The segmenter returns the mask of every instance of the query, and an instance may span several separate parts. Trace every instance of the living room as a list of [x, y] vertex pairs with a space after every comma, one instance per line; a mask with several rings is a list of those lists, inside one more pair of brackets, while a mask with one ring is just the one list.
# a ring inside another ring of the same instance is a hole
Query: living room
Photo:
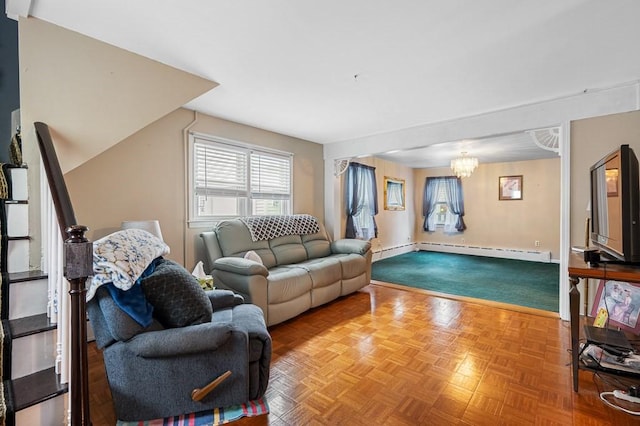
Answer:
[[[334, 162], [346, 158], [376, 166], [379, 196], [382, 200], [384, 176], [405, 179], [408, 206], [403, 211], [385, 211], [380, 203], [379, 238], [372, 240], [375, 257], [404, 250], [408, 243], [429, 241], [506, 248], [547, 250], [564, 272], [570, 245], [583, 245], [588, 189], [588, 166], [624, 142], [640, 153], [640, 119], [637, 81], [612, 85], [545, 101], [531, 99], [527, 105], [484, 113], [450, 122], [416, 126], [400, 135], [376, 134], [354, 138], [346, 143], [317, 143], [182, 107], [194, 97], [213, 89], [217, 83], [179, 70], [168, 70], [166, 65], [49, 23], [32, 18], [20, 18], [20, 40], [22, 71], [21, 111], [24, 122], [45, 121], [52, 125], [56, 142], [60, 143], [61, 161], [79, 222], [90, 226], [89, 238], [93, 240], [118, 229], [122, 220], [159, 219], [166, 242], [172, 248], [169, 257], [191, 269], [203, 257], [199, 233], [204, 229], [188, 225], [187, 203], [188, 195], [186, 151], [188, 132], [196, 132], [294, 153], [293, 211], [312, 214], [325, 223], [333, 238], [344, 236], [344, 211], [341, 190], [342, 180], [334, 175]], [[460, 235], [428, 234], [422, 231], [422, 194], [425, 177], [450, 174], [449, 168], [414, 169], [376, 157], [393, 149], [409, 149], [449, 141], [480, 138], [550, 126], [560, 127], [562, 146], [559, 158], [518, 163], [480, 164], [472, 176], [464, 179], [467, 231]], [[498, 200], [498, 176], [523, 175], [524, 195], [522, 202]], [[561, 276], [561, 318], [569, 317], [565, 296], [568, 291], [567, 277]], [[24, 126], [25, 145], [34, 142], [33, 130]], [[38, 156], [31, 145], [24, 150], [29, 163]], [[33, 216], [31, 226], [38, 230], [38, 218]], [[32, 252], [40, 254], [36, 238]], [[177, 82], [167, 88], [167, 79]]]
[[[427, 144], [436, 135], [447, 131], [449, 140], [483, 137], [545, 125], [567, 125], [567, 116], [577, 107], [603, 111], [597, 112], [581, 111], [577, 118], [606, 114], [627, 109], [624, 104], [608, 110], [602, 108], [603, 102], [619, 102], [635, 90], [634, 85], [571, 97], [569, 102], [553, 102], [491, 113], [458, 122], [453, 126], [442, 124], [414, 128], [412, 137], [384, 144], [380, 135], [354, 140], [348, 144], [337, 143], [321, 145], [209, 116], [166, 106], [161, 110], [156, 94], [153, 113], [141, 118], [140, 107], [144, 101], [128, 109], [124, 106], [116, 113], [125, 118], [117, 135], [99, 137], [102, 146], [78, 149], [73, 142], [62, 143], [61, 164], [68, 175], [70, 191], [81, 200], [96, 187], [103, 187], [103, 199], [109, 199], [117, 193], [124, 201], [119, 206], [77, 205], [79, 219], [91, 217], [91, 238], [107, 233], [117, 227], [120, 220], [145, 218], [148, 210], [157, 212], [173, 256], [189, 267], [197, 260], [198, 230], [185, 227], [185, 182], [184, 159], [178, 165], [175, 159], [184, 158], [184, 130], [198, 131], [238, 141], [292, 151], [295, 161], [305, 165], [305, 170], [294, 167], [294, 211], [314, 214], [324, 220], [334, 237], [341, 236], [344, 224], [339, 192], [329, 190], [336, 187], [332, 164], [335, 159], [361, 157], [399, 148], [410, 148]], [[496, 223], [506, 224], [500, 215], [517, 206], [537, 202], [531, 196], [539, 196], [535, 174], [527, 173], [524, 178], [527, 194], [522, 203], [497, 203], [497, 175], [520, 174], [515, 164], [497, 173], [489, 168], [498, 166], [480, 164], [477, 175], [466, 179], [469, 188], [465, 195], [471, 197], [478, 193], [472, 185], [478, 181], [482, 187], [495, 188], [482, 193], [481, 199], [493, 199], [492, 214], [474, 220], [474, 200], [468, 200], [467, 216], [470, 226], [464, 237], [466, 244], [505, 248], [533, 248], [534, 241], [540, 241], [542, 249], [550, 251], [553, 259], [560, 259], [560, 232], [556, 212], [560, 211], [565, 218], [569, 214], [548, 201], [537, 206], [549, 208], [544, 215], [533, 215], [532, 209], [524, 208], [515, 214], [531, 214], [531, 226], [516, 226], [486, 233], [495, 213]], [[59, 88], [46, 96], [56, 97], [67, 105], [84, 105], [88, 87], [76, 93], [67, 90], [63, 96], [59, 90], [86, 80], [87, 65], [82, 66], [84, 48], [94, 58], [106, 57], [111, 61], [114, 47], [46, 23], [31, 20], [22, 26], [25, 36], [21, 40], [22, 55], [26, 58], [46, 45], [50, 56], [35, 59], [24, 79], [36, 79], [30, 87], [38, 87], [54, 75], [51, 86]], [[448, 169], [410, 173], [399, 165], [383, 162], [378, 175], [378, 185], [382, 185], [384, 176], [407, 177], [408, 202], [414, 205], [403, 212], [380, 212], [380, 241], [373, 241], [374, 248], [388, 249], [401, 244], [423, 240], [420, 209], [423, 177], [434, 174], [449, 174]], [[593, 144], [584, 144], [571, 133], [571, 143], [582, 148], [572, 154], [572, 194], [580, 207], [569, 209], [576, 219], [570, 222], [579, 244], [586, 203], [586, 187], [581, 185], [585, 171], [576, 168], [580, 163], [585, 169], [607, 149], [614, 149], [618, 141], [590, 150]], [[50, 106], [50, 113], [38, 100], [43, 93], [23, 92], [23, 114], [44, 117], [62, 109], [58, 104]], [[91, 137], [91, 132], [115, 127], [90, 118], [80, 110], [70, 116], [80, 118], [75, 133], [85, 139]], [[157, 187], [173, 189], [159, 197], [147, 198], [145, 207], [136, 201], [149, 176], [153, 176]], [[113, 185], [113, 194], [96, 182], [99, 170], [126, 170], [131, 175], [120, 173], [114, 178], [122, 179], [122, 185]], [[159, 63], [129, 54], [117, 59], [124, 61], [146, 62], [144, 70], [147, 79], [154, 74], [167, 76]], [[555, 202], [562, 182], [559, 178], [562, 167], [555, 166], [556, 178], [542, 183], [545, 195]], [[461, 243], [459, 237], [431, 236], [429, 240]], [[114, 188], [123, 186], [140, 185], [135, 191], [121, 192]], [[104, 104], [121, 101], [119, 94], [111, 101], [101, 93], [100, 101]], [[407, 224], [406, 215], [413, 215], [410, 229], [400, 229], [397, 224]], [[117, 137], [137, 128], [138, 132], [122, 140]], [[60, 137], [66, 140], [68, 127], [63, 123]], [[66, 67], [65, 72], [51, 73], [54, 66]], [[152, 151], [154, 161], [139, 161]], [[546, 216], [552, 220], [541, 227], [538, 221]], [[576, 163], [576, 155], [587, 157], [584, 162]], [[388, 230], [385, 216], [391, 217], [392, 227]], [[529, 230], [532, 234], [514, 235], [513, 230], [523, 233]], [[418, 139], [424, 142], [406, 142], [405, 139]], [[70, 43], [69, 37], [82, 40]]]

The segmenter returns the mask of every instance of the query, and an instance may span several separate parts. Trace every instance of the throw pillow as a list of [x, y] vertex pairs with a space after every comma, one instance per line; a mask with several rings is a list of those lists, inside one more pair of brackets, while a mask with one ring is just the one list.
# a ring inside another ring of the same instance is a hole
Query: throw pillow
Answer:
[[250, 260], [263, 264], [261, 257], [254, 251], [252, 250], [248, 251], [247, 251], [244, 257], [246, 259]]
[[154, 272], [141, 279], [141, 285], [147, 299], [154, 306], [154, 316], [164, 326], [168, 328], [182, 327], [211, 321], [212, 313], [211, 303], [206, 293], [201, 287], [195, 277], [179, 264], [167, 259], [161, 259], [156, 265]]

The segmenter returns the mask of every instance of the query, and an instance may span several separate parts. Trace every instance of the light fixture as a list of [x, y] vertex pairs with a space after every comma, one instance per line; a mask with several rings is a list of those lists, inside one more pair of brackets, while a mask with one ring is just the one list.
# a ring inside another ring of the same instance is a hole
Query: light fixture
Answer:
[[462, 152], [460, 157], [451, 160], [451, 168], [456, 175], [456, 176], [460, 178], [465, 177], [469, 177], [478, 165], [478, 159], [474, 157], [469, 157], [466, 152]]

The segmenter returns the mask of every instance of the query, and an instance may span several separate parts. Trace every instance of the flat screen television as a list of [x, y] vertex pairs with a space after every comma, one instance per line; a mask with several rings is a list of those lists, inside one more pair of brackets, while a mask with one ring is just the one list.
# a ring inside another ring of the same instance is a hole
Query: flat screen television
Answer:
[[591, 186], [591, 240], [594, 246], [600, 249], [604, 261], [609, 260], [633, 263], [640, 262], [640, 189], [638, 161], [632, 149], [627, 144], [622, 146], [604, 157], [590, 168]]

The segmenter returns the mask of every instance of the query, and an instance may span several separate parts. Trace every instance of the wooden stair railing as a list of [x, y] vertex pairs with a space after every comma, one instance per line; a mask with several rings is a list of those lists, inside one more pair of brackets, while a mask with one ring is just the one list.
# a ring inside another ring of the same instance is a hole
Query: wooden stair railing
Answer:
[[73, 208], [53, 144], [48, 126], [41, 122], [34, 123], [40, 151], [51, 193], [64, 245], [64, 276], [70, 283], [71, 315], [71, 357], [70, 386], [71, 426], [91, 425], [89, 405], [87, 343], [86, 324], [86, 280], [92, 273], [92, 244], [84, 237], [88, 227], [77, 225]]

